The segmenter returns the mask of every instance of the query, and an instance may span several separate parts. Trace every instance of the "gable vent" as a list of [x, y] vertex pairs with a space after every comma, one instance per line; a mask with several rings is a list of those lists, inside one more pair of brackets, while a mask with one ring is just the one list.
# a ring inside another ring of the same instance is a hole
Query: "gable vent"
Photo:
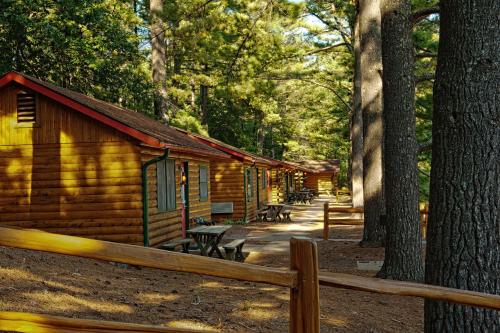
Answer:
[[36, 120], [36, 94], [33, 92], [20, 91], [17, 95], [17, 123], [34, 123]]

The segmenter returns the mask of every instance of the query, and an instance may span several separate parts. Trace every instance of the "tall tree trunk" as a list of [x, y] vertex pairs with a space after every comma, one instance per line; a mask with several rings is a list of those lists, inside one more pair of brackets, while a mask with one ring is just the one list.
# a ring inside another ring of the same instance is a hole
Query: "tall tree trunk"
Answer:
[[417, 156], [416, 123], [414, 104], [415, 86], [413, 76], [413, 52], [411, 16], [411, 0], [381, 0], [382, 28], [383, 74], [383, 109], [385, 129], [384, 157], [385, 175], [385, 201], [390, 204], [386, 205], [386, 232], [385, 259], [383, 267], [377, 276], [391, 279], [411, 281], [423, 281], [424, 276], [421, 249], [421, 242], [419, 208], [419, 187], [417, 171]]
[[152, 72], [153, 82], [156, 86], [156, 89], [154, 103], [155, 116], [159, 119], [163, 119], [168, 122], [169, 119], [167, 109], [167, 94], [166, 71], [166, 61], [165, 36], [163, 22], [161, 17], [163, 9], [163, 0], [150, 0], [150, 6], [151, 24], [150, 28], [151, 36], [151, 45], [152, 51], [151, 55], [152, 65]]
[[[500, 294], [500, 115], [498, 85], [500, 81], [499, 58], [500, 50], [498, 17], [500, 2], [495, 0], [440, 0], [440, 36], [434, 93], [433, 131], [430, 209], [426, 262], [426, 283], [495, 294]], [[500, 312], [448, 303], [425, 300], [425, 332], [500, 332]]]
[[359, 0], [360, 41], [361, 55], [360, 59], [361, 77], [361, 101], [363, 117], [363, 171], [364, 205], [365, 218], [363, 239], [361, 243], [364, 246], [382, 246], [385, 239], [385, 231], [380, 218], [385, 212], [384, 206], [383, 175], [383, 135], [382, 102], [382, 64], [380, 15], [379, 0]]
[[264, 153], [264, 147], [265, 135], [265, 131], [262, 124], [262, 120], [261, 119], [259, 127], [260, 126], [257, 130], [257, 152], [259, 155], [263, 155]]
[[201, 86], [200, 84], [200, 100], [201, 120], [201, 124], [204, 125], [208, 125], [208, 88], [207, 86], [202, 84]]
[[353, 39], [354, 43], [354, 74], [353, 97], [353, 107], [351, 121], [351, 172], [352, 194], [352, 201], [353, 207], [363, 207], [364, 202], [363, 201], [363, 124], [361, 102], [361, 94], [360, 47], [359, 24], [359, 16], [357, 13], [354, 29]]

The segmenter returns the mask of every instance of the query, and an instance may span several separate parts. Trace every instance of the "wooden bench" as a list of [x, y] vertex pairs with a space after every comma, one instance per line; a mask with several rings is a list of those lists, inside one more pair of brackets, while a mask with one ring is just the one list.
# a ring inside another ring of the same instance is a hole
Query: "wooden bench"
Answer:
[[261, 209], [257, 211], [257, 220], [260, 221], [267, 221], [268, 207]]
[[285, 221], [290, 221], [291, 223], [291, 216], [290, 218], [291, 210], [291, 209], [286, 208], [284, 209], [280, 212], [282, 214], [284, 222]]
[[192, 239], [186, 238], [184, 239], [179, 239], [170, 241], [159, 246], [160, 249], [171, 251], [175, 251], [175, 247], [182, 246], [182, 252], [187, 253], [189, 253], [189, 247], [191, 240]]
[[246, 240], [247, 239], [236, 239], [232, 241], [231, 242], [224, 245], [223, 246], [225, 253], [225, 258], [228, 260], [233, 260], [244, 261], [244, 256], [242, 250], [244, 244]]

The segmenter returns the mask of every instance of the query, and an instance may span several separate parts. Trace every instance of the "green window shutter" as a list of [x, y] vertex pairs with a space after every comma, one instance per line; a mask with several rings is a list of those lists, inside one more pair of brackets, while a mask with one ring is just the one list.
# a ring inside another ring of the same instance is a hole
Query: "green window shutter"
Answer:
[[175, 160], [170, 160], [166, 160], [166, 179], [167, 183], [166, 194], [166, 209], [170, 211], [176, 209], [176, 188], [175, 165]]
[[205, 166], [200, 166], [199, 169], [199, 189], [200, 201], [204, 201], [208, 200], [208, 168]]
[[157, 207], [159, 211], [165, 211], [167, 210], [166, 201], [167, 203], [166, 195], [167, 197], [166, 190], [166, 180], [165, 165], [165, 161], [160, 161], [156, 163], [157, 177]]

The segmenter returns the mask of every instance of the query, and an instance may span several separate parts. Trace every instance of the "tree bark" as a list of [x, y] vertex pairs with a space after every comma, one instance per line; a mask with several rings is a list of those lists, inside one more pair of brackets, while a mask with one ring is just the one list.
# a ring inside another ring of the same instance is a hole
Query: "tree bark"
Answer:
[[[500, 116], [498, 86], [500, 81], [499, 58], [500, 51], [498, 17], [500, 2], [493, 0], [441, 0], [440, 36], [434, 93], [433, 131], [430, 209], [427, 244], [426, 269], [426, 283], [493, 294], [500, 294]], [[500, 312], [448, 303], [425, 300], [425, 332], [500, 332]]]
[[363, 207], [364, 202], [363, 201], [363, 123], [361, 103], [361, 94], [360, 47], [359, 24], [359, 15], [356, 15], [353, 38], [354, 50], [354, 75], [353, 98], [353, 106], [351, 122], [351, 160], [352, 158], [351, 169], [352, 197], [353, 207]]
[[382, 28], [383, 79], [385, 139], [384, 143], [385, 191], [386, 209], [386, 229], [385, 260], [378, 277], [409, 281], [423, 281], [424, 274], [422, 258], [419, 207], [419, 186], [417, 170], [417, 155], [416, 122], [414, 106], [415, 86], [413, 76], [413, 69], [414, 61], [413, 54], [411, 15], [411, 0], [381, 0]]
[[165, 120], [167, 123], [169, 119], [167, 109], [167, 93], [166, 70], [165, 36], [163, 22], [161, 15], [163, 11], [163, 0], [150, 0], [150, 9], [151, 21], [150, 26], [152, 54], [151, 54], [153, 83], [156, 85], [156, 89], [154, 103], [154, 109], [156, 118]]
[[359, 12], [361, 60], [361, 101], [363, 117], [363, 178], [365, 219], [363, 239], [361, 245], [366, 246], [382, 246], [385, 239], [385, 231], [380, 218], [385, 213], [383, 189], [383, 162], [382, 158], [383, 134], [382, 103], [382, 64], [380, 15], [379, 0], [359, 0]]
[[200, 84], [200, 100], [201, 120], [201, 124], [204, 125], [208, 125], [208, 88], [207, 86], [202, 84], [201, 86]]

